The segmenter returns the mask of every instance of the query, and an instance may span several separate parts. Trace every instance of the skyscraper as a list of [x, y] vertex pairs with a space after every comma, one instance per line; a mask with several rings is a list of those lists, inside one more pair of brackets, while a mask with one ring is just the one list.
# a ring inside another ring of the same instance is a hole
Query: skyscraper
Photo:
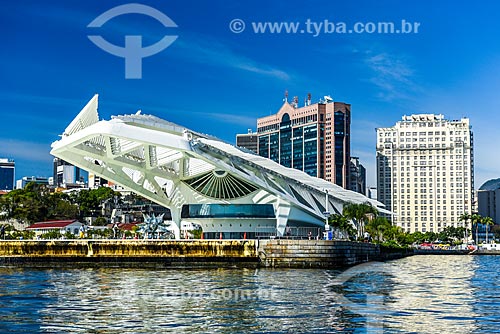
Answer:
[[303, 107], [298, 107], [298, 97], [294, 98], [292, 103], [288, 103], [286, 95], [285, 101], [277, 113], [257, 120], [258, 148], [258, 154], [279, 163], [284, 166], [301, 170], [312, 176], [319, 177], [348, 189], [349, 185], [350, 161], [350, 104], [335, 102], [328, 95], [318, 103], [311, 104], [311, 95], [309, 94]]
[[257, 133], [255, 133], [251, 130], [249, 129], [247, 134], [237, 134], [236, 137], [236, 146], [244, 148], [256, 153], [258, 152], [258, 138]]
[[493, 179], [484, 183], [479, 189], [477, 194], [478, 200], [477, 202], [478, 206], [478, 212], [481, 216], [486, 217], [491, 217], [496, 224], [500, 224], [500, 179]]
[[78, 183], [83, 181], [81, 177], [81, 169], [63, 160], [58, 158], [53, 158], [53, 167], [54, 187], [60, 187], [65, 188], [69, 186], [70, 187]]
[[13, 190], [15, 186], [15, 164], [14, 160], [3, 158], [1, 159], [0, 160], [0, 190]]
[[393, 223], [408, 232], [418, 231], [423, 232], [431, 231], [438, 232], [449, 226], [466, 226], [458, 219], [464, 212], [471, 213], [473, 202], [473, 185], [474, 175], [473, 152], [473, 137], [468, 118], [453, 120], [445, 120], [443, 115], [425, 114], [405, 116], [393, 127], [377, 129], [377, 178], [378, 200], [385, 204], [387, 208], [394, 212]]
[[356, 192], [366, 195], [366, 170], [364, 166], [360, 162], [358, 157], [350, 157], [350, 185], [349, 189]]

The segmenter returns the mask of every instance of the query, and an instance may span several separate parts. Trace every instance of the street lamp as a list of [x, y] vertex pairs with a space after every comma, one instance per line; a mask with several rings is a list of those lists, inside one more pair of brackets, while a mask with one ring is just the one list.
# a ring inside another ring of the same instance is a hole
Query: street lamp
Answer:
[[330, 213], [328, 210], [328, 191], [327, 189], [323, 189], [325, 190], [325, 210], [323, 213], [325, 217], [325, 230], [327, 234], [326, 237], [327, 241], [329, 239], [328, 234], [330, 230], [329, 219]]

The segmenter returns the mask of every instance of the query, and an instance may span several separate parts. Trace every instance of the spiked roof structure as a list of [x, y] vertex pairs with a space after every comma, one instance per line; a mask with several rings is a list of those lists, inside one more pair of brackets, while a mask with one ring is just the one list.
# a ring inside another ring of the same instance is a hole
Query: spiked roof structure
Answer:
[[52, 144], [52, 154], [90, 172], [112, 181], [170, 209], [173, 221], [179, 226], [183, 204], [273, 204], [278, 232], [283, 230], [289, 222], [298, 221], [320, 226], [324, 223], [325, 211], [340, 212], [345, 203], [369, 203], [385, 213], [381, 203], [318, 178], [312, 177], [303, 172], [282, 166], [275, 162], [207, 135], [199, 133], [151, 115], [136, 114], [115, 116], [110, 120], [98, 120], [98, 98], [96, 94], [67, 127], [59, 140]]

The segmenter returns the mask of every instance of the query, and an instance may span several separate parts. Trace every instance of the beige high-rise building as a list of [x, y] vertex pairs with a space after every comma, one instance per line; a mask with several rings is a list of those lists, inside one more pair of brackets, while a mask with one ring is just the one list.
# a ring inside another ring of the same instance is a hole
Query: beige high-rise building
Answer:
[[393, 223], [408, 232], [439, 232], [449, 226], [465, 226], [458, 218], [465, 212], [471, 214], [473, 206], [473, 183], [474, 179], [473, 136], [469, 119], [453, 120], [446, 120], [443, 115], [425, 114], [418, 114], [404, 117], [392, 127], [377, 129], [377, 178], [378, 200], [385, 204], [386, 208], [394, 212]]

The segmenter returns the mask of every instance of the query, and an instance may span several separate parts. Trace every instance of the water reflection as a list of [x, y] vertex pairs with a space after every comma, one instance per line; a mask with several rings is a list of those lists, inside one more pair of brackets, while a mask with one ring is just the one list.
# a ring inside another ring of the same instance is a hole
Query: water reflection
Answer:
[[334, 332], [369, 333], [466, 333], [479, 332], [490, 333], [500, 330], [499, 317], [495, 312], [499, 305], [498, 296], [491, 279], [498, 279], [498, 265], [485, 257], [459, 256], [416, 256], [386, 263], [373, 263], [341, 272], [333, 270], [203, 269], [147, 270], [108, 268], [98, 269], [66, 269], [48, 270], [0, 268], [0, 331], [91, 332], [176, 332], [187, 333], [204, 332], [233, 333], [237, 332], [258, 333], [264, 332], [287, 333]]
[[392, 273], [391, 296], [387, 308], [394, 313], [388, 321], [388, 327], [403, 333], [424, 333], [428, 332], [447, 333], [473, 333], [477, 328], [475, 321], [477, 315], [474, 311], [472, 306], [475, 302], [474, 293], [476, 288], [472, 284], [472, 278], [478, 267], [473, 256], [415, 256], [410, 258], [392, 262], [386, 264], [388, 271]]

